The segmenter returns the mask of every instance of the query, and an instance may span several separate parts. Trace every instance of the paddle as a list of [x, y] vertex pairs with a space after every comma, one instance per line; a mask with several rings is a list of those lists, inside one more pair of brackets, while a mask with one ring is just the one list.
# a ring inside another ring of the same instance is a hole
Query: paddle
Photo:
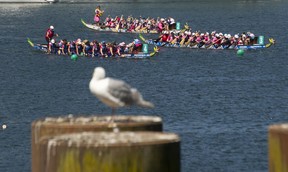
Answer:
[[142, 41], [147, 42], [145, 38], [143, 37], [141, 33], [139, 33], [139, 37]]
[[135, 31], [138, 31], [142, 25], [140, 23], [139, 26], [138, 25], [135, 29]]
[[[121, 17], [117, 24], [115, 28], [112, 28], [112, 31], [115, 32], [119, 32], [120, 23], [123, 17], [123, 15], [121, 15]], [[115, 21], [117, 21], [117, 15], [114, 20]]]
[[178, 38], [176, 36], [171, 42], [171, 44], [175, 44]]
[[160, 37], [154, 40], [153, 41], [157, 43], [161, 40], [162, 37]]
[[47, 48], [47, 44], [36, 44], [36, 45], [32, 42], [30, 38], [27, 38], [27, 42], [28, 42], [30, 46], [34, 47], [37, 46], [45, 48]]
[[168, 42], [166, 42], [162, 44], [161, 47], [165, 46], [166, 45], [170, 43]]
[[[192, 39], [189, 39], [192, 38], [191, 36], [186, 43], [185, 42], [185, 46], [188, 46], [191, 42]], [[191, 46], [191, 45], [190, 44], [190, 46]]]
[[180, 42], [181, 47], [184, 43], [186, 38], [186, 37], [185, 35], [184, 38], [183, 36], [181, 41]]
[[27, 42], [28, 42], [30, 46], [34, 47], [34, 43], [29, 39], [31, 38], [27, 38]]
[[[220, 37], [219, 39], [218, 39], [215, 41], [210, 43], [209, 45], [205, 46], [205, 48], [208, 48], [215, 44], [215, 43], [221, 39]], [[221, 45], [220, 46], [216, 48], [216, 47], [214, 48], [218, 49]]]
[[116, 26], [115, 28], [112, 28], [113, 33], [114, 32], [118, 32], [119, 31], [120, 21]]
[[205, 47], [206, 49], [211, 47], [213, 44], [214, 43], [209, 43], [211, 44], [205, 45]]
[[144, 32], [142, 31], [147, 30], [147, 27], [144, 27], [140, 29], [140, 32]]
[[[190, 43], [190, 47], [192, 47], [196, 45], [198, 43], [196, 42], [192, 43]], [[188, 45], [187, 44], [187, 46], [188, 46]]]

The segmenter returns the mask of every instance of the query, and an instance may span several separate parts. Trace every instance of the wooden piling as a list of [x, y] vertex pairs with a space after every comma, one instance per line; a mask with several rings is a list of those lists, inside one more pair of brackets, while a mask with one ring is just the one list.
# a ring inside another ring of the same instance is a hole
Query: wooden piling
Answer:
[[40, 165], [39, 159], [42, 155], [39, 149], [39, 141], [44, 137], [51, 137], [64, 134], [73, 133], [93, 131], [93, 132], [98, 131], [122, 131], [158, 131], [158, 132], [162, 131], [162, 118], [155, 116], [124, 116], [118, 115], [114, 116], [113, 123], [111, 120], [112, 116], [96, 116], [98, 115], [90, 116], [82, 116], [74, 117], [72, 114], [67, 116], [59, 117], [46, 117], [46, 118], [33, 121], [31, 126], [32, 134], [31, 140], [32, 152], [32, 172], [42, 172], [40, 169], [41, 163]]
[[288, 172], [288, 124], [277, 124], [269, 126], [269, 134], [268, 138], [269, 150], [269, 172]]
[[39, 142], [42, 155], [39, 159], [40, 167], [40, 172], [180, 172], [180, 140], [178, 136], [172, 133], [152, 132], [81, 132], [83, 133], [66, 134], [53, 137], [43, 138]]

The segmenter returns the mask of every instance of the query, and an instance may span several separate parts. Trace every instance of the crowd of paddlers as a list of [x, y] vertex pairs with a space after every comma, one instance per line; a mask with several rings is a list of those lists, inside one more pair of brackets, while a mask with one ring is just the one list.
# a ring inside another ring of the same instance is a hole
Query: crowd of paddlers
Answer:
[[177, 44], [187, 46], [196, 46], [196, 44], [199, 48], [204, 45], [208, 46], [212, 46], [212, 45], [216, 48], [220, 47], [221, 46], [224, 48], [229, 48], [230, 46], [243, 45], [252, 45], [256, 43], [258, 38], [251, 32], [244, 32], [240, 34], [233, 34], [235, 35], [228, 34], [218, 33], [215, 31], [210, 32], [212, 33], [206, 32], [203, 33], [199, 31], [193, 32], [190, 29], [185, 31], [176, 33], [167, 31], [163, 31], [161, 35], [156, 39], [154, 39], [154, 42], [161, 42], [166, 43]]
[[[233, 35], [214, 31], [210, 33], [197, 31], [192, 32], [192, 30], [186, 22], [182, 30], [176, 30], [176, 25], [175, 21], [172, 17], [164, 18], [141, 18], [143, 17], [136, 18], [129, 16], [126, 18], [117, 16], [113, 18], [109, 16], [101, 24], [100, 18], [104, 12], [98, 6], [95, 11], [94, 21], [96, 25], [103, 27], [132, 30], [136, 31], [147, 30], [156, 30], [160, 33], [159, 37], [153, 40], [156, 43], [160, 42], [162, 43], [177, 44], [185, 46], [197, 46], [200, 48], [205, 45], [205, 47], [213, 46], [216, 48], [220, 47], [227, 48], [238, 45], [252, 45], [256, 43], [258, 38], [251, 32], [245, 32]], [[91, 41], [78, 39], [74, 41], [67, 41], [65, 38], [57, 42], [52, 38], [59, 35], [54, 33], [54, 27], [50, 26], [46, 33], [45, 38], [47, 42], [47, 53], [68, 54], [73, 54], [91, 56], [120, 56], [123, 54], [139, 53], [142, 49], [142, 42], [136, 38], [133, 42], [126, 44], [125, 42], [117, 43], [116, 42], [106, 43], [105, 41], [99, 42], [96, 40]]]
[[164, 30], [171, 30], [176, 28], [176, 23], [174, 19], [175, 18], [170, 17], [166, 18], [161, 18], [159, 17], [155, 19], [156, 18], [151, 18], [149, 17], [145, 18], [140, 16], [139, 18], [136, 18], [131, 15], [126, 18], [122, 15], [122, 16], [111, 17], [110, 15], [105, 18], [104, 22], [101, 22], [100, 19], [104, 12], [105, 11], [101, 9], [99, 5], [95, 10], [94, 23], [100, 27], [104, 29], [105, 28], [121, 29], [125, 29], [128, 31], [141, 31], [145, 30], [148, 32], [154, 30], [155, 30], [160, 33]]
[[113, 17], [107, 16], [105, 20], [101, 23], [94, 23], [97, 25], [101, 28], [103, 29], [107, 28], [120, 29], [124, 29], [128, 31], [140, 31], [138, 32], [144, 31], [148, 31], [146, 32], [152, 31], [156, 31], [160, 33], [164, 30], [171, 30], [176, 29], [176, 24], [174, 18], [170, 17], [166, 18], [161, 18], [159, 17], [155, 19], [156, 18], [148, 18], [150, 17], [145, 18], [140, 16], [139, 18], [135, 18], [131, 16], [129, 16], [126, 18], [122, 17], [124, 16], [118, 17], [120, 16]]
[[138, 39], [134, 39], [131, 43], [126, 44], [125, 42], [118, 43], [114, 42], [107, 42], [103, 41], [99, 42], [96, 40], [91, 41], [87, 40], [81, 40], [79, 37], [77, 40], [73, 41], [67, 41], [67, 39], [62, 39], [59, 41], [57, 43], [55, 39], [51, 39], [47, 46], [47, 53], [50, 54], [55, 54], [70, 55], [74, 54], [88, 56], [94, 57], [98, 56], [103, 57], [120, 56], [120, 57], [124, 54], [137, 54], [142, 51], [142, 46], [143, 46], [142, 42]]

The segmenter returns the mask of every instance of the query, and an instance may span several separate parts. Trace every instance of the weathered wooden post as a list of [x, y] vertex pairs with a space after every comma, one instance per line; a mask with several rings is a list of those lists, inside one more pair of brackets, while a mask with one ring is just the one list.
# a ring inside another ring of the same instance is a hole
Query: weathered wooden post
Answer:
[[288, 123], [286, 124], [277, 124], [269, 126], [269, 134], [268, 138], [269, 150], [269, 172], [288, 172]]
[[81, 132], [83, 133], [66, 134], [50, 137], [43, 137], [39, 142], [40, 150], [43, 154], [39, 159], [40, 166], [39, 170], [42, 172], [180, 172], [180, 140], [178, 136], [172, 133], [152, 132]]
[[51, 137], [63, 134], [83, 132], [94, 131], [92, 132], [99, 131], [146, 131], [162, 131], [162, 118], [155, 116], [124, 116], [119, 115], [114, 117], [114, 122], [111, 122], [111, 116], [89, 116], [87, 117], [83, 116], [75, 117], [71, 115], [61, 117], [49, 117], [33, 121], [31, 126], [32, 134], [32, 138], [31, 142], [32, 148], [32, 172], [43, 172], [39, 169], [44, 165], [39, 163], [40, 158], [43, 152], [40, 151], [39, 143], [42, 138], [47, 137]]

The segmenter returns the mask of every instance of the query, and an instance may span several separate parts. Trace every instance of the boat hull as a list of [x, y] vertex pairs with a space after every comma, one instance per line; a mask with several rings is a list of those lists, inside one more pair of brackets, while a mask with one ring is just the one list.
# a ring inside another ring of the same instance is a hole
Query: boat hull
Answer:
[[[138, 52], [140, 53], [134, 54], [123, 54], [120, 56], [112, 56], [110, 57], [115, 57], [131, 59], [147, 59], [154, 56], [158, 53], [158, 50], [154, 49], [154, 52], [148, 53]], [[30, 46], [34, 48], [35, 50], [40, 51], [46, 53], [47, 53], [47, 45], [43, 44], [35, 44], [28, 38], [27, 42], [28, 42]], [[95, 55], [97, 56], [92, 56], [95, 57], [103, 57], [99, 55]], [[89, 57], [93, 57], [90, 55], [86, 56]], [[61, 55], [63, 55], [62, 53]]]
[[263, 49], [267, 47], [265, 45], [261, 45], [257, 44], [258, 45], [235, 45], [237, 46], [232, 45], [229, 47], [224, 47], [222, 46], [216, 47], [212, 45], [204, 45], [200, 47], [196, 44], [197, 45], [181, 45], [178, 43], [173, 44], [165, 42], [154, 42], [154, 40], [150, 39], [149, 40], [145, 40], [145, 43], [152, 45], [154, 45], [162, 47], [167, 47], [184, 48], [201, 49], [226, 49], [235, 50], [242, 49], [246, 50], [259, 49]]

